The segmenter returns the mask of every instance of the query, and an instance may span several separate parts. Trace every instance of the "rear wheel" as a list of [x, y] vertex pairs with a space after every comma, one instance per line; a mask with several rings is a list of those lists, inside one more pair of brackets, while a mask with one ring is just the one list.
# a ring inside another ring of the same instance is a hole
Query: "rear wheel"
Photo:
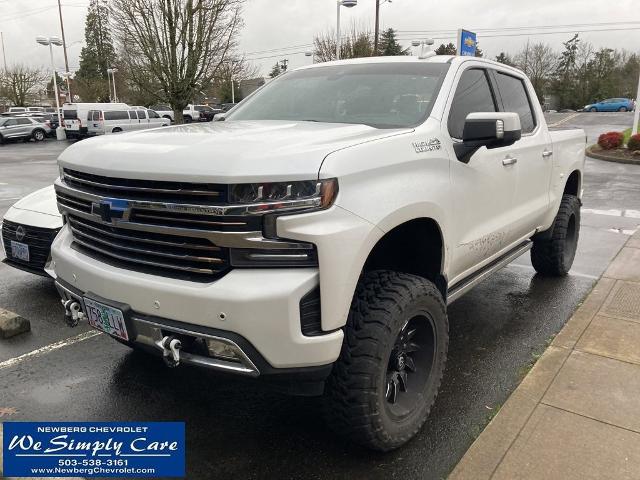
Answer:
[[122, 129], [118, 127], [117, 127], [113, 129], [112, 132], [113, 133], [118, 133], [122, 132]]
[[624, 107], [620, 107], [619, 110], [619, 112], [627, 112], [628, 110], [627, 108], [623, 106]]
[[33, 139], [38, 142], [42, 141], [44, 140], [46, 135], [44, 131], [40, 129], [36, 129], [32, 134]]
[[328, 424], [337, 432], [366, 447], [382, 451], [392, 450], [409, 441], [422, 427], [435, 400], [445, 367], [448, 344], [448, 325], [445, 303], [439, 291], [429, 280], [412, 275], [382, 270], [367, 273], [358, 284], [345, 330], [345, 337], [341, 353], [327, 382], [326, 395], [326, 415]]
[[534, 240], [531, 256], [532, 265], [539, 274], [551, 276], [565, 276], [571, 268], [576, 254], [580, 227], [580, 202], [576, 196], [564, 194], [559, 210], [550, 231], [544, 233]]
[[192, 121], [192, 117], [189, 115], [185, 115], [184, 118], [184, 122], [187, 123], [191, 123]]

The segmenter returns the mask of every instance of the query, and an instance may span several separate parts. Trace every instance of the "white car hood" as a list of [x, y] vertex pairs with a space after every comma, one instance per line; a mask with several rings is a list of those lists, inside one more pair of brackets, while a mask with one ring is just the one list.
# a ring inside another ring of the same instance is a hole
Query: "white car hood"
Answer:
[[66, 149], [58, 158], [61, 166], [94, 174], [153, 180], [175, 180], [224, 183], [311, 179], [317, 176], [323, 160], [331, 152], [365, 142], [408, 132], [412, 129], [378, 129], [364, 125], [285, 121], [227, 121], [202, 124], [189, 124], [97, 138], [81, 141]]
[[48, 186], [32, 193], [19, 200], [5, 214], [4, 219], [13, 222], [43, 228], [57, 229], [62, 227], [62, 218], [57, 208], [55, 191], [53, 186]]

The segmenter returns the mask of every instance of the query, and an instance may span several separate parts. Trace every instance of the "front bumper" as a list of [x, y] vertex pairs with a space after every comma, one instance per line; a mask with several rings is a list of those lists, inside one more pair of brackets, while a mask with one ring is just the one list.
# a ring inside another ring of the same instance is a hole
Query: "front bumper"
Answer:
[[141, 336], [133, 341], [143, 344], [149, 344], [148, 338], [153, 338], [153, 322], [170, 331], [172, 327], [219, 336], [232, 340], [243, 339], [257, 355], [253, 355], [242, 349], [256, 366], [264, 359], [263, 370], [314, 367], [330, 365], [338, 358], [343, 340], [343, 331], [338, 330], [314, 337], [302, 335], [299, 306], [301, 298], [319, 285], [318, 270], [314, 268], [284, 269], [261, 269], [233, 270], [214, 282], [203, 284], [145, 274], [98, 262], [71, 247], [72, 238], [68, 227], [64, 227], [52, 245], [52, 260], [61, 285], [67, 284], [77, 296], [90, 295], [127, 305], [140, 325]]

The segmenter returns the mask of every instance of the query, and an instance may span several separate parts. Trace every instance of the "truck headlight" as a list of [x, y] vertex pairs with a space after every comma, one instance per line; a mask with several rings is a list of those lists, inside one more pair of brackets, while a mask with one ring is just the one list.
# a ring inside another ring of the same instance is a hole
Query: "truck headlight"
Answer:
[[337, 179], [300, 181], [240, 184], [229, 185], [229, 203], [233, 204], [252, 205], [263, 208], [264, 212], [281, 209], [304, 208], [306, 204], [307, 208], [325, 209], [332, 205], [338, 192], [338, 186]]

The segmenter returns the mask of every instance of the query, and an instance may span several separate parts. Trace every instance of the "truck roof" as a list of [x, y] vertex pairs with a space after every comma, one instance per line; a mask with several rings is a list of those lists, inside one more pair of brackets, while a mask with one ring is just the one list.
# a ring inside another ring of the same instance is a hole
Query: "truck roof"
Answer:
[[460, 56], [446, 55], [436, 55], [423, 59], [413, 55], [402, 55], [398, 56], [386, 56], [366, 57], [317, 63], [296, 68], [295, 70], [299, 70], [315, 68], [321, 68], [326, 66], [339, 65], [362, 64], [385, 63], [437, 63], [439, 64], [448, 63], [455, 65], [465, 62], [473, 61], [477, 61], [502, 68], [511, 70], [523, 75], [523, 72], [516, 68], [488, 59], [481, 57]]

